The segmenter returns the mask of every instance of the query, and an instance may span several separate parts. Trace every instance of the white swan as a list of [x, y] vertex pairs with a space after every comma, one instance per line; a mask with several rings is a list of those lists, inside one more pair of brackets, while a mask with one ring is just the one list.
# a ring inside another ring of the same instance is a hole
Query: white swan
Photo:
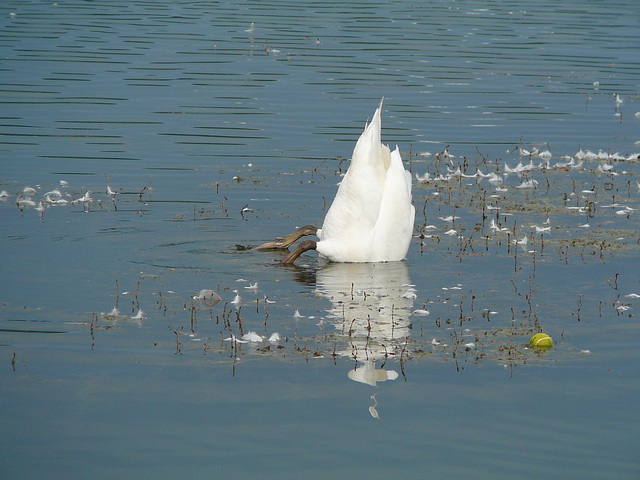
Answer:
[[334, 200], [328, 211], [321, 229], [308, 225], [289, 235], [276, 241], [263, 244], [257, 249], [278, 248], [287, 248], [302, 236], [314, 234], [319, 238], [318, 242], [308, 240], [303, 242], [281, 262], [290, 264], [305, 250], [316, 249], [321, 255], [334, 262], [378, 262], [399, 261], [406, 257], [412, 236], [415, 214], [411, 193], [411, 175], [404, 168], [398, 146], [392, 153], [389, 147], [381, 143], [381, 102], [370, 124], [366, 126], [354, 149], [350, 165], [340, 184]]

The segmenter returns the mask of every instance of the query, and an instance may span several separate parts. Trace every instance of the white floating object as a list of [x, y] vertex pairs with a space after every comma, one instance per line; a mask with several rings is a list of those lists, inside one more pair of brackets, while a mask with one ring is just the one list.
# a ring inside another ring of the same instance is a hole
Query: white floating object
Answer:
[[419, 176], [418, 173], [415, 174], [416, 180], [421, 183], [426, 183], [430, 181], [431, 179], [431, 177], [429, 173], [427, 171], [423, 176]]
[[527, 245], [528, 243], [528, 238], [525, 234], [521, 240], [515, 240], [512, 242], [518, 245]]
[[281, 338], [279, 333], [277, 332], [273, 332], [275, 333], [272, 333], [268, 340], [268, 342], [273, 343], [277, 343]]
[[627, 206], [623, 206], [625, 207], [621, 210], [616, 211], [616, 215], [628, 215], [635, 211], [636, 210], [632, 208]]
[[552, 156], [551, 152], [547, 151], [543, 151], [545, 152], [541, 152], [538, 156], [543, 160], [547, 161], [551, 159], [552, 157]]
[[87, 190], [83, 196], [79, 198], [72, 201], [71, 203], [74, 205], [81, 204], [85, 204], [93, 202], [93, 199], [90, 194], [90, 191]]
[[263, 337], [256, 333], [257, 332], [250, 331], [244, 335], [243, 334], [242, 339], [247, 341], [250, 342], [259, 343], [263, 341]]
[[16, 201], [16, 205], [21, 209], [30, 207], [32, 208], [36, 206], [36, 203], [31, 198], [25, 197], [22, 194]]
[[495, 173], [492, 173], [487, 176], [488, 180], [488, 182], [495, 186], [497, 185], [501, 185], [503, 181], [503, 177]]
[[616, 93], [614, 95], [616, 106], [616, 108], [623, 104], [624, 103], [622, 98]]
[[236, 306], [236, 308], [240, 306], [241, 302], [241, 298], [237, 290], [233, 290], [236, 294], [234, 298], [230, 303]]
[[58, 201], [62, 198], [62, 194], [58, 189], [54, 189], [44, 194], [44, 197], [47, 202], [49, 202], [53, 203]]
[[496, 223], [495, 219], [492, 219], [490, 225], [490, 229], [495, 232], [504, 232], [510, 230], [506, 227], [504, 227], [500, 228]]
[[59, 198], [61, 199], [53, 200], [48, 200], [48, 203], [52, 205], [53, 206], [65, 206], [69, 204], [69, 201], [63, 198]]
[[538, 185], [538, 183], [535, 179], [531, 179], [527, 181], [526, 181], [515, 187], [515, 188], [522, 189], [536, 188], [536, 185]]
[[243, 340], [239, 339], [233, 334], [232, 333], [231, 337], [225, 338], [224, 341], [227, 341], [235, 343], [248, 343], [248, 341]]
[[[199, 301], [206, 306], [211, 307], [215, 305], [221, 301], [220, 295], [216, 292], [212, 290], [208, 289], [202, 289], [194, 296], [192, 298]], [[167, 293], [175, 293], [170, 291]]]

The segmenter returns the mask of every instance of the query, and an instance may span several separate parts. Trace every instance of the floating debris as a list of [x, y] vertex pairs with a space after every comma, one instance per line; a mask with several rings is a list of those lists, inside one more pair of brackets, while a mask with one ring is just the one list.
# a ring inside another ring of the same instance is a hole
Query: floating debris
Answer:
[[232, 334], [231, 336], [224, 339], [225, 342], [240, 343], [249, 343], [248, 340], [246, 340], [238, 339], [235, 334]]
[[204, 304], [210, 307], [214, 306], [222, 300], [221, 296], [216, 292], [212, 290], [208, 289], [201, 289], [196, 295], [191, 298], [198, 300]]
[[531, 337], [530, 341], [530, 345], [535, 348], [551, 348], [553, 345], [553, 340], [548, 334], [544, 333], [537, 333]]
[[242, 340], [244, 340], [250, 342], [259, 343], [263, 341], [264, 337], [261, 336], [255, 332], [251, 331], [250, 331], [242, 336]]
[[272, 343], [276, 343], [280, 341], [281, 339], [281, 337], [279, 333], [277, 332], [273, 332], [268, 339], [268, 342]]
[[238, 292], [238, 290], [233, 290], [236, 294], [234, 298], [230, 303], [234, 305], [235, 305], [236, 308], [239, 308], [241, 304], [241, 298]]

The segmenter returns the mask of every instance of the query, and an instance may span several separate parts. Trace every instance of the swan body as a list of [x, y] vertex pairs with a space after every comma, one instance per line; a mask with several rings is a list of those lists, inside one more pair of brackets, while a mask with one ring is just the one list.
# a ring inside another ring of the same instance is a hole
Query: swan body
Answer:
[[320, 229], [309, 225], [277, 241], [264, 244], [256, 248], [287, 248], [303, 235], [315, 234], [318, 238], [317, 242], [306, 240], [281, 262], [290, 264], [303, 252], [310, 249], [316, 249], [320, 255], [334, 262], [386, 262], [403, 260], [406, 256], [412, 237], [415, 214], [411, 193], [412, 177], [404, 168], [398, 147], [393, 151], [381, 142], [381, 104], [359, 138], [354, 149], [350, 165], [339, 186], [336, 195]]
[[415, 214], [415, 209], [411, 202], [411, 175], [404, 168], [398, 147], [392, 153], [388, 146], [381, 144], [381, 103], [372, 120], [360, 137], [354, 149], [350, 166], [339, 186], [336, 196], [328, 211], [321, 229], [317, 231], [318, 241], [315, 247], [320, 254], [334, 262], [382, 262], [403, 260], [406, 256], [412, 236]]

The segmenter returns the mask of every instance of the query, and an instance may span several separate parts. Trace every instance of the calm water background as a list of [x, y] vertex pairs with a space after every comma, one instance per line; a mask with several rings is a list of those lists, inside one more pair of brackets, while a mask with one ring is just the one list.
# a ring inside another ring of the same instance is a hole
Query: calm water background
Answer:
[[[263, 478], [388, 477], [552, 478], [639, 478], [638, 401], [640, 390], [639, 329], [635, 315], [640, 289], [638, 246], [640, 103], [640, 5], [636, 2], [378, 2], [25, 2], [0, 8], [0, 189], [8, 193], [2, 204], [0, 311], [0, 475], [4, 478], [259, 477]], [[320, 224], [358, 136], [383, 96], [383, 141], [399, 146], [411, 172], [435, 176], [456, 170], [503, 173], [530, 158], [517, 149], [551, 151], [550, 168], [505, 176], [498, 187], [477, 178], [415, 183], [416, 233], [406, 264], [361, 269], [327, 265], [308, 254], [296, 269], [273, 266], [280, 254], [246, 249], [307, 223]], [[372, 387], [347, 377], [375, 342], [388, 348], [387, 357], [372, 353], [377, 368], [397, 372], [398, 378]], [[282, 334], [281, 349], [223, 341], [239, 330]], [[361, 333], [390, 303], [395, 309], [395, 332]], [[39, 200], [55, 188], [72, 204], [46, 207], [42, 214], [19, 199]], [[553, 350], [535, 353], [525, 347], [530, 335], [542, 328], [556, 340]], [[606, 152], [577, 168], [556, 166], [581, 151]], [[223, 301], [210, 308], [190, 298], [202, 288], [217, 290]], [[548, 219], [551, 229], [540, 234], [533, 228]], [[512, 232], [490, 230], [491, 219]], [[453, 158], [435, 157], [448, 146]], [[535, 179], [536, 189], [516, 188]], [[79, 203], [88, 190], [93, 201]], [[346, 338], [351, 326], [361, 334]]]

